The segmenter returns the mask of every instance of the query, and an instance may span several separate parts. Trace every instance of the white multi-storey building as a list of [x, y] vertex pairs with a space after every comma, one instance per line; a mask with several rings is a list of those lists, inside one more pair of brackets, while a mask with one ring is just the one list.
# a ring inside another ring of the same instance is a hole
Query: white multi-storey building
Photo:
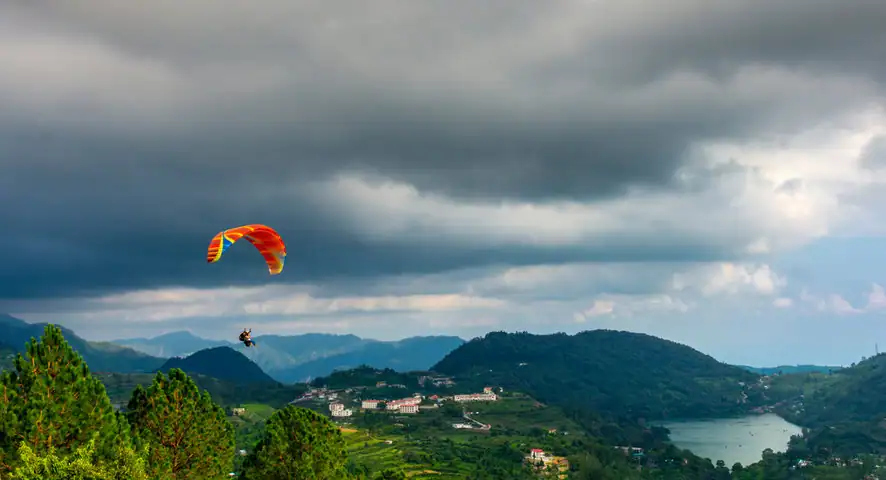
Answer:
[[472, 394], [464, 394], [454, 395], [453, 399], [457, 402], [480, 401], [496, 401], [498, 396], [494, 393], [474, 393]]

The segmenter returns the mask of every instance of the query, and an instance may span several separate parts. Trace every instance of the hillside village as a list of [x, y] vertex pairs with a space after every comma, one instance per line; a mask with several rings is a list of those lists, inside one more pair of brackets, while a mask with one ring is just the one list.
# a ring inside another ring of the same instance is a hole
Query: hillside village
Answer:
[[[540, 408], [538, 403], [519, 395], [514, 398], [502, 397], [503, 391], [501, 387], [487, 386], [478, 392], [441, 393], [417, 392], [406, 395], [396, 393], [407, 389], [406, 384], [378, 382], [373, 386], [356, 386], [341, 388], [313, 387], [290, 403], [312, 407], [338, 421], [344, 429], [350, 428], [350, 418], [360, 414], [375, 414], [420, 415], [424, 412], [437, 411], [447, 403], [461, 405], [461, 421], [445, 424], [450, 428], [461, 431], [472, 430], [481, 433], [488, 432], [493, 426], [474, 419], [468, 405], [475, 402], [496, 403], [506, 400], [526, 402]], [[553, 455], [531, 445], [525, 445], [525, 463], [541, 474], [546, 474], [561, 478], [569, 471], [569, 463], [566, 458]], [[450, 378], [422, 377], [423, 385], [455, 389], [456, 383]], [[568, 435], [555, 428], [544, 428], [548, 435]], [[241, 407], [231, 410], [232, 415], [242, 415], [247, 409]], [[392, 444], [391, 439], [378, 439], [379, 443]], [[385, 395], [378, 394], [387, 391]]]
[[[455, 387], [457, 383], [450, 377], [444, 376], [423, 375], [413, 378], [420, 390], [405, 396], [394, 392], [408, 389], [407, 385], [400, 383], [390, 383], [386, 381], [377, 381], [374, 386], [350, 386], [343, 388], [329, 388], [325, 386], [314, 386], [290, 404], [311, 403], [325, 404], [331, 417], [341, 419], [351, 417], [357, 412], [387, 412], [401, 414], [417, 414], [424, 410], [437, 409], [445, 402], [450, 401], [459, 403], [476, 402], [496, 402], [503, 391], [501, 387], [485, 386], [481, 392], [449, 394], [430, 393], [427, 389], [442, 389], [449, 390]], [[453, 428], [474, 428], [473, 423], [453, 424]], [[481, 423], [478, 428], [489, 428]]]
[[[470, 402], [494, 402], [499, 400], [499, 395], [495, 393], [496, 387], [485, 387], [482, 392], [454, 394], [450, 395], [428, 394], [416, 392], [409, 396], [400, 397], [391, 395], [385, 398], [363, 398], [363, 394], [368, 387], [352, 387], [341, 389], [329, 389], [325, 387], [314, 387], [291, 403], [295, 404], [311, 401], [325, 403], [331, 417], [341, 419], [352, 417], [356, 411], [369, 412], [387, 412], [401, 414], [419, 414], [422, 410], [437, 409], [445, 402], [450, 401], [462, 404]], [[452, 428], [463, 429], [470, 429], [474, 428], [489, 429], [490, 426], [472, 420], [465, 414], [468, 423], [454, 423]], [[398, 384], [388, 384], [384, 382], [378, 382], [375, 388], [405, 389], [406, 385]], [[450, 386], [455, 384], [451, 379], [438, 379], [434, 381], [437, 386]], [[501, 393], [502, 389], [498, 386], [497, 391]]]
[[566, 458], [559, 456], [553, 456], [541, 449], [533, 448], [525, 459], [527, 463], [533, 466], [538, 473], [559, 473], [558, 478], [568, 478], [569, 467], [569, 463]]

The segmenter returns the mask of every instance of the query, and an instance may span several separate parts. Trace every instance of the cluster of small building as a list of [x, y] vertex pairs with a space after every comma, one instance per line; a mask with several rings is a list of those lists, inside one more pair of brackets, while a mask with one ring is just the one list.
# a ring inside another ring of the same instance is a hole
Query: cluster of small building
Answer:
[[625, 455], [629, 455], [635, 458], [646, 456], [643, 448], [636, 447], [620, 446], [615, 446], [614, 448], [622, 451]]
[[451, 377], [433, 376], [421, 376], [417, 379], [420, 386], [424, 387], [427, 382], [431, 382], [432, 385], [436, 387], [451, 387], [456, 384]]
[[385, 387], [392, 388], [399, 388], [403, 389], [407, 388], [406, 385], [402, 384], [388, 384], [388, 383], [384, 381], [380, 381], [376, 383], [376, 388], [381, 388]]
[[330, 403], [329, 406], [331, 416], [336, 417], [348, 417], [352, 416], [353, 412], [351, 409], [346, 409], [344, 405], [336, 402], [337, 403]]
[[477, 424], [466, 423], [462, 422], [463, 423], [452, 423], [452, 427], [456, 429], [482, 430], [490, 430], [492, 425], [488, 424], [482, 424], [478, 422]]
[[[844, 458], [833, 456], [828, 458], [815, 460], [807, 459], [798, 459], [791, 469], [801, 469], [806, 467], [817, 466], [848, 467], [857, 467], [864, 464], [864, 460], [858, 457], [852, 458]], [[883, 468], [881, 464], [885, 460], [883, 456], [878, 456], [873, 459], [877, 463], [874, 468], [878, 470]], [[872, 474], [863, 478], [866, 480], [876, 480], [879, 476]]]
[[330, 389], [326, 387], [313, 387], [299, 397], [289, 403], [293, 404], [307, 401], [318, 400], [335, 401], [343, 395], [348, 395], [365, 390], [368, 387], [362, 386], [355, 386], [342, 389]]
[[293, 404], [306, 401], [315, 400], [336, 400], [338, 397], [340, 392], [351, 393], [354, 389], [350, 388], [342, 390], [331, 390], [324, 387], [320, 387], [318, 388], [313, 388], [291, 402]]
[[485, 401], [496, 401], [498, 398], [496, 394], [492, 391], [491, 387], [486, 387], [483, 393], [459, 394], [453, 396], [453, 400], [457, 402]]
[[[483, 401], [496, 401], [498, 398], [494, 392], [492, 387], [486, 387], [483, 393], [462, 394], [442, 397], [437, 395], [433, 395], [426, 397], [419, 393], [415, 393], [412, 397], [390, 400], [366, 399], [362, 400], [361, 404], [361, 408], [365, 410], [378, 410], [383, 403], [384, 409], [391, 412], [411, 414], [417, 413], [424, 408], [438, 408], [440, 402], [447, 400], [452, 400], [458, 402]], [[420, 405], [425, 399], [434, 402], [430, 405]]]
[[561, 478], [565, 478], [565, 474], [569, 471], [569, 463], [567, 459], [563, 457], [549, 455], [541, 449], [530, 449], [530, 454], [526, 457], [526, 461], [532, 465], [536, 466], [537, 470], [548, 469], [559, 471]]
[[419, 405], [423, 398], [417, 394], [415, 396], [389, 401], [376, 400], [372, 399], [362, 401], [362, 408], [366, 410], [373, 410], [378, 409], [380, 404], [384, 403], [386, 411], [396, 411], [400, 413], [418, 413], [419, 409]]

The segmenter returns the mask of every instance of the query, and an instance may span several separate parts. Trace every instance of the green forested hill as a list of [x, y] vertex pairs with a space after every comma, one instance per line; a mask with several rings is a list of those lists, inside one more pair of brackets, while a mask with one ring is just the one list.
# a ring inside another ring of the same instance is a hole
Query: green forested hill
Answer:
[[823, 424], [836, 421], [879, 421], [886, 417], [886, 353], [866, 360], [852, 367], [841, 370], [828, 377], [828, 381], [821, 384], [819, 388], [812, 390], [804, 402], [804, 418], [806, 422], [814, 424]]
[[199, 374], [231, 382], [242, 384], [251, 384], [258, 383], [273, 384], [277, 382], [269, 376], [258, 366], [241, 353], [227, 346], [223, 346], [199, 351], [185, 358], [170, 358], [158, 371], [167, 371], [174, 368], [180, 369], [190, 374]]
[[[165, 359], [154, 357], [131, 349], [107, 342], [92, 342], [85, 340], [66, 328], [60, 327], [70, 345], [90, 366], [93, 371], [138, 372], [150, 372], [156, 369], [164, 363]], [[18, 352], [23, 352], [25, 344], [32, 338], [40, 337], [46, 324], [33, 324], [5, 314], [0, 314], [0, 336], [6, 345], [13, 348]]]
[[562, 334], [544, 335], [495, 332], [469, 342], [455, 350], [433, 367], [434, 371], [458, 376], [478, 385], [484, 383], [524, 391], [545, 402], [635, 418], [657, 419], [714, 416], [738, 413], [744, 410], [742, 402], [743, 384], [755, 382], [759, 375], [722, 363], [689, 347], [648, 335], [617, 331], [597, 330], [571, 335]]
[[779, 409], [779, 413], [794, 423], [808, 428], [807, 443], [814, 448], [827, 448], [838, 452], [851, 453], [873, 452], [886, 453], [886, 354], [881, 354], [831, 374], [784, 375], [772, 378], [772, 388], [780, 393], [786, 399]]

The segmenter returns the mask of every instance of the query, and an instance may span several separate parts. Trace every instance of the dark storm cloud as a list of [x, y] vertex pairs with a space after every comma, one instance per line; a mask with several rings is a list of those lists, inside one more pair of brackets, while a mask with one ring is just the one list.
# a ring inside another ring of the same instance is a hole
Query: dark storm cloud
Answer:
[[[622, 62], [612, 71], [622, 73], [621, 79], [643, 82], [676, 69], [696, 69], [725, 79], [739, 68], [751, 64], [812, 69], [828, 74], [838, 71], [863, 74], [881, 84], [886, 80], [886, 67], [876, 59], [886, 57], [886, 32], [881, 27], [886, 18], [886, 7], [880, 2], [864, 0], [849, 1], [827, 0], [815, 2], [754, 0], [745, 2], [677, 0], [661, 4], [654, 19], [644, 22], [642, 29], [621, 31], [607, 45], [613, 48], [620, 46], [632, 54], [629, 61]], [[639, 6], [635, 4], [636, 8], [649, 10], [649, 4]]]
[[[755, 2], [729, 6], [680, 1], [652, 16], [648, 4], [626, 2], [605, 16], [574, 3], [447, 3], [376, 2], [368, 12], [362, 2], [326, 4], [268, 1], [245, 5], [234, 2], [158, 2], [114, 5], [99, 1], [39, 2], [0, 5], [0, 56], [10, 59], [0, 75], [0, 222], [8, 231], [0, 240], [0, 297], [75, 294], [174, 284], [207, 286], [268, 281], [257, 254], [241, 246], [216, 265], [207, 266], [203, 257], [208, 239], [221, 228], [259, 221], [280, 228], [290, 246], [286, 280], [308, 281], [331, 276], [441, 271], [461, 266], [592, 260], [657, 260], [723, 258], [728, 247], [676, 242], [659, 250], [613, 249], [604, 253], [572, 248], [430, 248], [422, 245], [367, 240], [330, 217], [303, 186], [345, 171], [379, 174], [452, 196], [503, 199], [601, 199], [615, 197], [634, 185], [674, 189], [674, 175], [696, 142], [792, 131], [865, 105], [882, 84], [882, 65], [866, 58], [886, 58], [885, 7], [879, 2], [839, 2], [841, 15], [835, 16], [837, 2]], [[784, 65], [787, 71], [741, 70], [753, 65]]]

